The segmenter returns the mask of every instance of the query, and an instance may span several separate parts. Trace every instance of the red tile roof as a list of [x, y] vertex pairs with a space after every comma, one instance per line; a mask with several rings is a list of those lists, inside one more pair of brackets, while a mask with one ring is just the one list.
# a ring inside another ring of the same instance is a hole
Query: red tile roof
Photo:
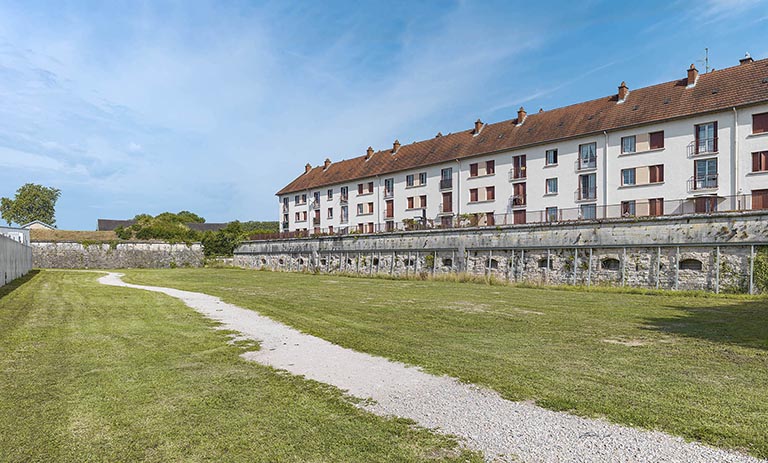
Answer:
[[768, 58], [700, 75], [694, 87], [687, 89], [687, 78], [638, 89], [631, 91], [623, 103], [617, 105], [618, 95], [614, 95], [538, 113], [528, 114], [521, 126], [516, 119], [486, 125], [477, 137], [469, 130], [401, 146], [395, 155], [389, 149], [376, 152], [368, 161], [362, 156], [333, 163], [325, 170], [321, 165], [298, 177], [279, 191], [279, 195], [410, 169], [506, 150], [517, 149], [612, 130], [748, 105], [768, 101]]

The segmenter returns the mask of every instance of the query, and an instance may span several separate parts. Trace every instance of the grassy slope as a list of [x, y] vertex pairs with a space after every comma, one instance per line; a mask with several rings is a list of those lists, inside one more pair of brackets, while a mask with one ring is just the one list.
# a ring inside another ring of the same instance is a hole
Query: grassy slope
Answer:
[[478, 457], [458, 452], [449, 439], [413, 428], [406, 421], [381, 419], [357, 409], [336, 390], [239, 359], [241, 348], [228, 345], [226, 334], [216, 331], [200, 316], [175, 299], [153, 293], [98, 285], [95, 274], [45, 271], [20, 285], [0, 288], [0, 461], [260, 461], [264, 462], [419, 461], [432, 458], [447, 461], [464, 461]]
[[604, 416], [615, 422], [662, 430], [719, 446], [741, 449], [768, 458], [768, 302], [764, 299], [735, 299], [552, 290], [435, 282], [399, 281], [231, 270], [198, 269], [166, 271], [131, 271], [127, 281], [175, 287], [219, 295], [229, 302], [248, 307], [303, 330], [348, 347], [418, 365], [471, 382], [488, 385], [512, 400], [531, 399], [546, 407], [591, 416]]

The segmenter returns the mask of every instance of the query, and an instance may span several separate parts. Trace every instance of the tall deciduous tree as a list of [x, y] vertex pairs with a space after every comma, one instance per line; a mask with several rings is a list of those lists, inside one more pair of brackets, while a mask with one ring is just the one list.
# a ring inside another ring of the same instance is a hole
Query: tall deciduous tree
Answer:
[[10, 224], [15, 223], [21, 225], [37, 220], [41, 221], [50, 225], [55, 225], [55, 205], [61, 194], [59, 189], [47, 187], [31, 183], [28, 183], [19, 188], [16, 193], [14, 199], [4, 197], [0, 199], [0, 216]]

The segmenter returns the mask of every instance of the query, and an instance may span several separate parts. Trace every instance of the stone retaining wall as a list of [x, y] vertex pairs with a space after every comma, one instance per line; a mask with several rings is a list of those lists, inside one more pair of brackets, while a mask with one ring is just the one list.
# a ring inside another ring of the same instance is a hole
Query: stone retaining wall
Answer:
[[756, 292], [753, 277], [753, 254], [768, 242], [768, 215], [749, 213], [636, 220], [614, 220], [605, 222], [541, 224], [493, 228], [407, 232], [375, 235], [355, 235], [267, 241], [243, 243], [235, 252], [234, 265], [249, 268], [285, 271], [342, 272], [399, 276], [465, 273], [515, 282], [546, 284], [604, 285], [670, 289], [694, 289], [721, 292]]
[[13, 240], [4, 236], [0, 236], [0, 287], [19, 277], [26, 275], [32, 267], [32, 251], [30, 247]]
[[182, 244], [136, 242], [124, 243], [84, 244], [73, 242], [31, 242], [34, 268], [96, 268], [100, 269], [133, 268], [163, 268], [186, 267], [202, 267], [204, 263], [203, 249], [201, 244], [195, 243], [190, 245]]

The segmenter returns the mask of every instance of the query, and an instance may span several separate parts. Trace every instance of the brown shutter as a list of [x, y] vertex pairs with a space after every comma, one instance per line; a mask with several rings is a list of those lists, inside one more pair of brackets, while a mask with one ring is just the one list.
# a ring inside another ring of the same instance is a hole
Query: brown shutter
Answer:
[[718, 122], [716, 121], [713, 123], [714, 127], [714, 133], [713, 148], [714, 152], [718, 152]]
[[358, 184], [358, 193], [360, 196], [363, 192], [363, 184], [361, 183], [362, 184]]
[[473, 177], [477, 176], [478, 174], [478, 165], [475, 163], [471, 164], [470, 165], [470, 176]]
[[768, 113], [764, 113], [760, 114], [755, 114], [752, 116], [753, 120], [753, 134], [763, 133], [768, 132]]
[[761, 157], [762, 153], [758, 152], [754, 153], [752, 153], [752, 172], [756, 172], [760, 171]]
[[762, 189], [764, 190], [752, 190], [752, 209], [757, 210], [768, 209], [768, 190]]
[[664, 147], [664, 131], [654, 132], [649, 134], [650, 138], [650, 149], [660, 149]]

